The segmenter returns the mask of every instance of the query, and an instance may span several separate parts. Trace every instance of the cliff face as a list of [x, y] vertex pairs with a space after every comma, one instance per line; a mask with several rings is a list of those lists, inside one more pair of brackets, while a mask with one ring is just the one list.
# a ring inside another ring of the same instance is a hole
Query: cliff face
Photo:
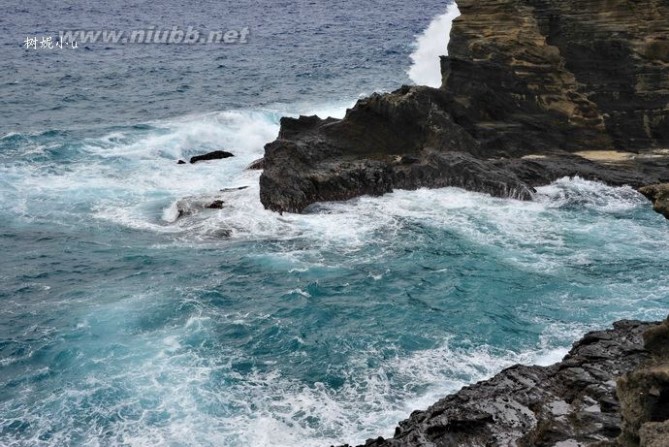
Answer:
[[458, 4], [462, 14], [453, 24], [448, 56], [442, 59], [443, 88], [452, 93], [456, 104], [453, 113], [463, 125], [492, 151], [504, 149], [511, 153], [543, 147], [577, 150], [601, 148], [631, 150], [667, 145], [669, 137], [669, 2], [664, 0], [459, 0]]
[[[279, 138], [265, 147], [265, 170], [261, 177], [261, 201], [267, 208], [279, 211], [299, 212], [313, 202], [346, 199], [365, 194], [377, 195], [400, 188], [457, 186], [501, 196], [530, 199], [533, 187], [566, 175], [579, 175], [616, 185], [626, 183], [635, 186], [669, 181], [669, 153], [661, 150], [669, 147], [669, 2], [665, 0], [461, 0], [457, 3], [463, 15], [454, 21], [449, 44], [449, 56], [442, 59], [442, 88], [404, 87], [395, 92], [363, 99], [340, 120], [306, 117], [282, 120]], [[617, 150], [632, 152], [616, 159], [581, 157], [580, 151]]]

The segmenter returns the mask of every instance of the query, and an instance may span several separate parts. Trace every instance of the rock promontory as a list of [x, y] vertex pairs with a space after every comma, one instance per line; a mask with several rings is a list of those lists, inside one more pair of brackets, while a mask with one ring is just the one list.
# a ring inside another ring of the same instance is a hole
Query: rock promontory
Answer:
[[405, 86], [389, 94], [375, 94], [359, 101], [342, 119], [307, 117], [281, 119], [279, 138], [266, 146], [259, 195], [264, 206], [275, 211], [300, 212], [313, 202], [349, 199], [361, 195], [380, 195], [396, 189], [455, 186], [503, 197], [532, 198], [533, 188], [564, 176], [579, 176], [616, 185], [628, 184], [635, 187], [669, 182], [669, 2], [664, 0], [458, 0], [461, 15], [453, 23], [446, 57], [441, 58], [442, 87]]

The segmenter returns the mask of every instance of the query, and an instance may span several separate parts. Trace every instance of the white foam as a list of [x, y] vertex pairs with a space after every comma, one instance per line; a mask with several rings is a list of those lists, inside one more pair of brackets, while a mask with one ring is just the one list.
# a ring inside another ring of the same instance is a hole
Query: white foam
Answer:
[[445, 13], [434, 18], [426, 30], [420, 35], [416, 39], [414, 52], [411, 54], [412, 64], [408, 72], [409, 76], [414, 83], [438, 88], [441, 84], [441, 73], [440, 56], [448, 54], [448, 46], [453, 19], [454, 20], [461, 14], [456, 3], [452, 3]]
[[[39, 219], [61, 222], [72, 218], [79, 220], [87, 211], [96, 218], [106, 220], [137, 229], [172, 233], [184, 230], [186, 226], [169, 226], [164, 223], [174, 220], [174, 210], [167, 209], [176, 201], [188, 196], [217, 193], [219, 189], [257, 184], [257, 172], [244, 172], [245, 167], [255, 159], [262, 157], [264, 144], [277, 137], [280, 117], [285, 115], [316, 114], [323, 116], [343, 116], [347, 106], [352, 105], [348, 102], [315, 108], [305, 104], [291, 107], [280, 105], [260, 110], [232, 110], [151, 123], [154, 128], [139, 133], [134, 129], [118, 130], [98, 138], [88, 138], [76, 149], [79, 155], [66, 162], [57, 159], [52, 162], [17, 162], [0, 166], [0, 190], [7, 198], [2, 205], [27, 220]], [[177, 160], [217, 149], [225, 149], [234, 153], [235, 157], [215, 162], [205, 162], [194, 165], [176, 165]], [[57, 146], [45, 147], [39, 146], [40, 155], [51, 149], [61, 152], [70, 149]], [[28, 157], [35, 149], [22, 154]]]
[[[223, 194], [225, 208], [220, 211], [206, 211], [168, 225], [161, 219], [174, 220], [174, 200], [181, 195], [192, 195], [191, 191], [172, 192], [172, 201], [163, 202], [158, 222], [151, 222], [143, 213], [132, 208], [112, 207], [106, 213], [129, 213], [133, 216], [109, 214], [103, 215], [124, 225], [180, 233], [184, 241], [207, 239], [207, 245], [225, 229], [233, 239], [268, 240], [288, 240], [303, 239], [309, 241], [283, 253], [274, 253], [268, 256], [281, 257], [291, 269], [303, 269], [320, 263], [321, 252], [333, 251], [342, 255], [356, 253], [360, 256], [384, 256], [384, 249], [393, 249], [393, 241], [400, 240], [408, 225], [418, 224], [449, 231], [480, 247], [496, 247], [502, 261], [533, 272], [556, 274], [572, 265], [587, 265], [602, 256], [602, 246], [576, 246], [572, 240], [574, 236], [589, 234], [595, 238], [617, 243], [607, 245], [610, 255], [623, 256], [627, 246], [625, 239], [634, 234], [639, 248], [651, 250], [660, 227], [649, 228], [644, 223], [631, 220], [611, 221], [609, 213], [628, 213], [646, 205], [645, 200], [630, 188], [613, 188], [579, 179], [563, 179], [550, 186], [539, 188], [537, 200], [529, 202], [495, 198], [454, 188], [411, 191], [397, 191], [379, 198], [363, 197], [346, 202], [320, 204], [307, 214], [278, 214], [265, 210], [259, 202], [258, 171], [240, 171], [236, 173], [229, 171], [227, 175], [234, 185], [249, 185], [247, 189]], [[578, 217], [585, 209], [596, 213], [585, 221]], [[377, 244], [379, 251], [366, 250], [372, 244]], [[217, 178], [214, 172], [206, 172], [207, 178]], [[203, 184], [202, 192], [209, 191]]]
[[[59, 419], [60, 429], [53, 433], [51, 441], [67, 444], [74, 436], [85, 445], [100, 443], [110, 446], [132, 445], [137, 447], [178, 445], [235, 447], [241, 445], [260, 447], [287, 447], [297, 445], [327, 446], [344, 442], [358, 442], [380, 435], [390, 437], [396, 424], [414, 410], [425, 408], [436, 400], [466, 384], [483, 379], [519, 361], [530, 362], [541, 353], [520, 354], [497, 352], [485, 347], [464, 351], [450, 349], [447, 344], [437, 349], [416, 352], [407, 358], [392, 358], [370, 371], [366, 363], [367, 352], [352, 360], [346, 384], [336, 392], [321, 383], [306, 384], [283, 376], [276, 370], [236, 376], [230, 369], [230, 360], [239, 359], [239, 353], [227, 350], [217, 358], [201, 358], [192, 350], [183, 347], [172, 337], [159, 338], [160, 334], [143, 339], [134, 338], [134, 342], [147, 343], [133, 348], [133, 355], [146, 348], [146, 357], [124, 358], [122, 362], [133, 361], [143, 365], [139, 370], [119, 370], [117, 376], [104, 377], [92, 375], [76, 388], [68, 388], [39, 403], [25, 406], [20, 420], [30, 422], [36, 436], [53, 430], [52, 421], [40, 418], [40, 414], [52, 405], [60, 405]], [[119, 379], [128, 395], [121, 401], [100, 401], [100, 397], [117, 391]], [[85, 407], [93, 418], [85, 427], [76, 421]], [[213, 377], [225, 373], [226, 382], [216, 382]], [[110, 356], [99, 364], [119, 361]], [[166, 423], [155, 423], [162, 418]]]
[[564, 177], [549, 185], [537, 189], [537, 199], [551, 208], [560, 208], [573, 206], [611, 213], [624, 212], [637, 208], [645, 202], [637, 191], [628, 186], [618, 187], [609, 187], [599, 182], [585, 180], [579, 177], [568, 178]]
[[[483, 346], [453, 348], [451, 339], [444, 340], [433, 349], [420, 350], [407, 355], [386, 356], [372, 347], [354, 352], [336, 374], [345, 376], [345, 383], [336, 390], [318, 382], [310, 383], [282, 374], [284, 368], [267, 361], [268, 367], [244, 373], [236, 372], [234, 363], [248, 361], [245, 351], [227, 346], [216, 334], [225, 325], [256, 327], [267, 324], [278, 327], [286, 323], [262, 313], [224, 313], [224, 309], [194, 301], [191, 314], [157, 328], [139, 329], [146, 314], [153, 314], [156, 305], [169, 300], [157, 292], [99, 304], [80, 316], [77, 336], [70, 339], [72, 349], [78, 353], [76, 369], [87, 375], [40, 395], [26, 391], [16, 399], [0, 403], [0, 412], [8, 425], [13, 420], [29, 425], [31, 438], [23, 437], [8, 441], [8, 446], [48, 445], [161, 446], [177, 445], [235, 447], [241, 445], [256, 447], [291, 447], [297, 445], [324, 447], [345, 442], [359, 443], [368, 438], [381, 435], [390, 437], [395, 426], [415, 409], [423, 409], [445, 395], [467, 384], [484, 379], [515, 363], [536, 363], [559, 357], [565, 349], [547, 347], [519, 353]], [[389, 341], [383, 345], [384, 352], [403, 352]], [[379, 362], [375, 367], [369, 367], [370, 358]], [[56, 410], [58, 418], [50, 417]], [[34, 374], [46, 374], [48, 369]], [[103, 340], [102, 344], [90, 340]]]
[[[345, 202], [320, 204], [304, 215], [280, 215], [264, 210], [259, 200], [258, 171], [245, 171], [245, 165], [263, 154], [263, 144], [277, 136], [279, 111], [230, 111], [154, 124], [158, 128], [139, 138], [123, 132], [87, 142], [84, 150], [90, 157], [70, 165], [20, 165], [2, 168], [14, 187], [6, 190], [16, 200], [8, 202], [23, 215], [60, 222], [63, 211], [78, 219], [87, 216], [116, 225], [167, 234], [176, 244], [203, 241], [208, 248], [221, 229], [230, 230], [232, 240], [291, 241], [276, 250], [248, 255], [278, 259], [269, 266], [283, 272], [341, 268], [341, 258], [355, 254], [357, 264], [370, 264], [369, 276], [379, 282], [385, 274], [374, 261], [384, 261], [387, 252], [405, 244], [408, 250], [431, 242], [418, 232], [405, 236], [415, 225], [452, 235], [517, 268], [548, 275], [607, 259], [626, 260], [633, 256], [656, 257], [657, 241], [669, 238], [667, 225], [651, 225], [625, 217], [647, 203], [631, 188], [614, 188], [580, 179], [564, 179], [539, 189], [536, 202], [506, 200], [453, 188], [395, 192], [379, 198], [363, 197]], [[481, 346], [455, 350], [446, 339], [439, 347], [385, 360], [372, 370], [367, 364], [369, 353], [361, 352], [352, 360], [345, 385], [336, 391], [317, 383], [305, 384], [270, 368], [247, 375], [235, 374], [230, 364], [244, 358], [243, 352], [223, 346], [215, 356], [201, 356], [189, 341], [211, 338], [212, 324], [256, 325], [271, 317], [264, 315], [221, 315], [210, 309], [201, 309], [179, 324], [170, 324], [166, 329], [134, 334], [132, 349], [91, 354], [91, 364], [113, 369], [111, 375], [91, 375], [84, 389], [69, 389], [40, 401], [27, 392], [17, 420], [28, 421], [37, 433], [53, 432], [52, 421], [39, 418], [56, 407], [63, 427], [49, 440], [55, 444], [70, 445], [74, 435], [79, 445], [127, 445], [260, 446], [327, 445], [361, 441], [370, 436], [391, 435], [393, 427], [413, 409], [426, 407], [439, 397], [473, 381], [483, 379], [516, 362], [550, 364], [563, 356], [569, 343], [587, 328], [574, 324], [549, 322], [537, 349], [518, 353]], [[100, 334], [88, 334], [84, 339], [105, 339], [105, 348], [126, 343], [114, 322], [132, 319], [161, 297], [138, 297], [95, 308], [95, 317], [112, 325]], [[225, 209], [204, 211], [184, 219], [174, 219], [174, 202], [186, 196], [214, 194], [221, 188], [248, 185], [247, 189], [224, 193]], [[621, 314], [637, 312], [640, 285], [613, 278], [607, 285]], [[92, 413], [101, 417], [75, 432], [83, 408], [121, 383], [130, 397], [114, 406], [101, 401]], [[175, 158], [184, 157], [192, 150], [224, 147], [238, 156], [218, 162], [178, 166]], [[570, 296], [551, 297], [567, 311], [581, 305]], [[664, 299], [669, 289], [653, 284], [650, 299]], [[99, 330], [99, 322], [77, 326], [80, 331]], [[292, 293], [309, 299], [309, 291], [297, 286]], [[344, 107], [332, 107], [324, 114], [343, 113]], [[575, 238], [587, 235], [588, 245], [573, 242]], [[36, 438], [16, 445], [41, 444]], [[148, 423], [154, 418], [165, 418], [165, 423]], [[130, 364], [143, 366], [135, 371], [126, 367]], [[113, 421], [113, 429], [102, 425]], [[111, 431], [113, 439], [103, 437]]]
[[[7, 194], [6, 207], [27, 219], [39, 218], [57, 224], [87, 216], [131, 228], [176, 235], [176, 242], [224, 240], [287, 240], [304, 239], [308, 241], [293, 250], [266, 256], [281, 256], [291, 269], [303, 269], [319, 264], [322, 251], [382, 257], [409, 225], [418, 224], [449, 231], [477, 245], [497, 248], [504, 261], [533, 272], [556, 274], [571, 264], [587, 265], [602, 256], [601, 246], [584, 246], [575, 251], [569, 241], [573, 235], [588, 233], [607, 242], [611, 254], [623, 256], [627, 246], [625, 239], [634, 233], [640, 249], [652, 250], [660, 229], [633, 221], [611, 221], [609, 214], [629, 213], [646, 204], [645, 200], [631, 188], [614, 188], [580, 179], [564, 179], [538, 189], [537, 200], [530, 202], [499, 199], [454, 188], [395, 192], [379, 198], [363, 197], [346, 202], [320, 204], [307, 214], [282, 216], [264, 209], [259, 200], [259, 171], [249, 171], [244, 168], [263, 154], [263, 144], [276, 136], [279, 118], [283, 111], [230, 111], [161, 123], [161, 127], [138, 138], [130, 133], [88, 142], [84, 149], [90, 155], [77, 163], [64, 166], [59, 165], [27, 164], [3, 167], [3, 177], [12, 188], [3, 189]], [[205, 210], [179, 220], [176, 203], [186, 197], [217, 196], [225, 202], [222, 210]], [[193, 150], [222, 148], [230, 149], [236, 156], [230, 159], [193, 165], [177, 165], [175, 161]], [[320, 116], [344, 113], [345, 106], [333, 106]], [[583, 210], [595, 213], [585, 222], [576, 216]], [[247, 186], [244, 190], [219, 193], [218, 189]], [[364, 250], [375, 242], [382, 249], [375, 251]]]

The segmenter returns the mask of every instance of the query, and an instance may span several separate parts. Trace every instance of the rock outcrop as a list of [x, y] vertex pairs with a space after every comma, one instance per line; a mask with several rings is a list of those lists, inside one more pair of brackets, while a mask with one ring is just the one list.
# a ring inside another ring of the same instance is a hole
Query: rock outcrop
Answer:
[[650, 200], [651, 200], [655, 211], [664, 215], [669, 220], [669, 184], [653, 184], [655, 185], [650, 185], [640, 188], [639, 191]]
[[[299, 212], [316, 201], [342, 200], [365, 194], [378, 195], [397, 189], [456, 186], [506, 197], [531, 198], [533, 188], [563, 176], [578, 175], [616, 185], [629, 184], [637, 187], [669, 180], [669, 121], [669, 2], [663, 0], [462, 0], [457, 2], [462, 15], [454, 21], [449, 42], [449, 56], [442, 58], [442, 88], [404, 87], [390, 94], [377, 94], [359, 101], [341, 120], [306, 117], [282, 119], [278, 139], [266, 146], [260, 185], [260, 198], [265, 207], [278, 211]], [[628, 158], [584, 157], [582, 151], [626, 151]]]
[[[398, 426], [393, 439], [369, 439], [363, 447], [392, 447], [541, 446], [639, 446], [668, 446], [669, 440], [669, 374], [669, 320], [662, 324], [622, 321], [614, 324], [614, 329], [586, 334], [560, 363], [547, 367], [517, 365], [503, 371], [491, 379], [464, 388], [458, 392], [439, 401], [426, 410], [415, 412]], [[616, 392], [616, 381], [622, 375]]]

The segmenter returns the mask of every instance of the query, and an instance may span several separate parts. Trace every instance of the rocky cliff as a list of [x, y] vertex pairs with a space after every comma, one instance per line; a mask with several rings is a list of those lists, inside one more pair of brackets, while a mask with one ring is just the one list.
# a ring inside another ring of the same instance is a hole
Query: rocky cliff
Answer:
[[564, 176], [578, 175], [616, 185], [627, 184], [639, 187], [649, 184], [669, 182], [669, 66], [669, 2], [662, 0], [458, 0], [462, 14], [453, 24], [448, 48], [450, 56], [442, 58], [442, 88], [404, 87], [390, 94], [374, 95], [358, 102], [341, 120], [307, 117], [282, 119], [279, 138], [266, 146], [260, 194], [263, 206], [276, 211], [299, 212], [316, 201], [341, 200], [365, 194], [378, 195], [397, 189], [456, 186], [504, 197], [531, 198], [534, 187]]
[[620, 321], [610, 330], [589, 333], [575, 345], [563, 361], [550, 367], [528, 366], [515, 366], [503, 371], [492, 379], [472, 385], [439, 401], [426, 410], [415, 412], [398, 426], [392, 439], [369, 439], [363, 447], [419, 447], [532, 446], [669, 447], [669, 320], [662, 323], [643, 323], [636, 321]]
[[503, 150], [509, 154], [527, 153], [541, 148], [570, 150], [601, 149], [635, 150], [668, 145], [669, 136], [669, 2], [661, 0], [461, 0], [457, 2], [463, 15], [453, 23], [448, 57], [442, 60], [443, 88], [452, 93], [456, 106], [452, 111], [457, 120], [492, 152]]
[[[458, 0], [461, 16], [453, 23], [447, 57], [441, 58], [442, 82], [440, 89], [414, 86], [360, 100], [342, 119], [311, 117], [283, 118], [278, 139], [266, 146], [259, 195], [264, 206], [275, 211], [300, 212], [314, 202], [347, 199], [365, 194], [380, 195], [396, 189], [455, 186], [503, 197], [532, 199], [534, 188], [564, 176], [579, 176], [616, 185], [628, 184], [638, 188], [654, 202], [656, 209], [669, 217], [669, 0]], [[615, 329], [587, 334], [561, 363], [549, 367], [515, 366], [486, 381], [465, 388], [401, 422], [392, 439], [368, 440], [366, 447], [527, 446], [622, 446], [669, 447], [669, 321], [661, 325], [627, 321], [616, 323]]]

